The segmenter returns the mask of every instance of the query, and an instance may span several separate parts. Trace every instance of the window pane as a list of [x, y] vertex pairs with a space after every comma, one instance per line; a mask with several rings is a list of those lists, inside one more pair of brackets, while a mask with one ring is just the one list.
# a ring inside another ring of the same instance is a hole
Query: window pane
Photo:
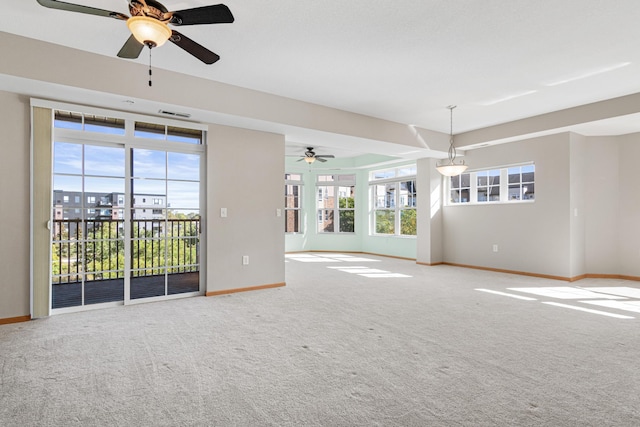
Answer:
[[162, 151], [158, 151], [141, 149], [133, 149], [133, 176], [141, 178], [166, 178], [166, 153]]
[[477, 201], [479, 202], [483, 202], [487, 201], [487, 189], [486, 187], [480, 188], [480, 186], [477, 190]]
[[490, 170], [492, 171], [488, 171], [488, 184], [491, 185], [499, 185], [500, 181], [500, 170]]
[[401, 235], [417, 235], [417, 213], [416, 209], [407, 209], [400, 212], [401, 218]]
[[124, 148], [120, 148], [97, 146], [85, 145], [85, 155], [84, 159], [85, 165], [85, 174], [90, 175], [110, 176], [121, 177], [125, 177], [125, 152]]
[[374, 186], [376, 194], [376, 208], [391, 208], [395, 207], [395, 201], [396, 183], [390, 183], [388, 184], [383, 184]]
[[[98, 199], [95, 203], [108, 203], [112, 206], [113, 202], [111, 197], [111, 193], [124, 193], [124, 178], [105, 178], [85, 177], [84, 184], [86, 193], [99, 193], [101, 194], [92, 195]], [[104, 198], [99, 196], [108, 196], [108, 201]]]
[[532, 183], [528, 184], [523, 184], [522, 192], [523, 194], [523, 200], [534, 200], [535, 198], [535, 185]]
[[333, 210], [322, 209], [318, 211], [318, 232], [334, 232], [334, 225]]
[[300, 222], [300, 210], [285, 210], [285, 232], [291, 233], [295, 233], [299, 232]]
[[486, 186], [488, 181], [487, 175], [487, 171], [477, 172], [477, 185], [480, 186]]
[[508, 180], [509, 184], [512, 184], [521, 182], [520, 171], [521, 167], [514, 167], [508, 169]]
[[340, 210], [340, 232], [354, 232], [354, 210]]
[[159, 139], [164, 140], [165, 138], [166, 126], [157, 124], [140, 122], [136, 122], [135, 125], [134, 136], [137, 137], [147, 138], [154, 139]]
[[378, 234], [395, 234], [395, 211], [389, 210], [376, 210], [375, 213], [375, 232]]
[[354, 191], [356, 187], [338, 187], [339, 195], [339, 208], [354, 208], [355, 204]]
[[198, 181], [200, 178], [200, 156], [196, 154], [189, 154], [169, 152], [167, 160], [168, 164], [168, 178], [176, 180], [185, 180]]
[[500, 187], [498, 186], [493, 186], [489, 187], [489, 201], [500, 201]]
[[450, 188], [452, 189], [456, 189], [460, 188], [460, 176], [453, 176], [451, 177], [450, 178]]
[[321, 186], [317, 188], [318, 190], [318, 205], [317, 207], [321, 209], [326, 208], [335, 208], [335, 187], [329, 186]]
[[54, 152], [53, 169], [54, 173], [77, 174], [82, 174], [82, 145], [56, 142], [54, 145]]
[[395, 176], [395, 170], [391, 169], [390, 170], [374, 171], [372, 174], [372, 179], [376, 180], [377, 179], [384, 179], [391, 178]]
[[521, 200], [521, 191], [520, 193], [521, 188], [519, 184], [515, 184], [517, 185], [509, 185], [509, 192], [508, 199], [511, 200]]
[[285, 180], [296, 181], [301, 181], [302, 179], [302, 178], [300, 174], [285, 174]]
[[[172, 210], [195, 209], [199, 209], [200, 189], [199, 182], [167, 181], [167, 207]], [[152, 200], [159, 197], [164, 199], [164, 195], [161, 193], [152, 199]]]
[[84, 130], [92, 132], [106, 133], [116, 135], [125, 135], [125, 123], [124, 119], [120, 119], [84, 114]]
[[461, 187], [466, 188], [470, 188], [471, 178], [470, 172], [465, 174], [461, 174], [460, 177], [461, 183]]
[[416, 197], [417, 193], [416, 188], [415, 181], [400, 182], [400, 186], [399, 207], [416, 207]]
[[177, 142], [181, 142], [195, 144], [200, 144], [202, 139], [202, 131], [200, 130], [191, 129], [169, 126], [167, 128], [167, 140]]
[[76, 113], [64, 111], [56, 110], [55, 112], [54, 127], [57, 128], [65, 129], [82, 130], [82, 122], [83, 118], [81, 113]]
[[299, 208], [299, 192], [300, 186], [294, 185], [285, 185], [285, 208]]

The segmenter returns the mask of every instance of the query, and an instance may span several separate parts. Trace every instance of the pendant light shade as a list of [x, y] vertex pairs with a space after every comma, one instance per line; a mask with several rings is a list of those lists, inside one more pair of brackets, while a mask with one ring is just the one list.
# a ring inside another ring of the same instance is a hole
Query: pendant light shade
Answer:
[[171, 36], [172, 32], [166, 24], [156, 19], [144, 16], [137, 16], [127, 19], [127, 25], [136, 40], [145, 45], [149, 45], [152, 47], [158, 47], [163, 45]]
[[453, 109], [457, 107], [454, 105], [446, 107], [450, 110], [450, 121], [451, 125], [450, 136], [450, 145], [448, 151], [448, 158], [436, 164], [436, 168], [438, 172], [445, 176], [455, 176], [459, 175], [465, 171], [469, 167], [462, 161], [456, 162], [456, 153], [454, 145], [453, 132]]

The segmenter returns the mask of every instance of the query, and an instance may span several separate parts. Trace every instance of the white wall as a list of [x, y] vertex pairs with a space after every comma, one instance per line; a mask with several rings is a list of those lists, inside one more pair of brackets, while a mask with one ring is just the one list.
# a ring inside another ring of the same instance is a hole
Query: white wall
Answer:
[[[276, 211], [283, 208], [284, 162], [284, 137], [280, 135], [210, 124], [208, 133], [207, 170], [207, 206], [208, 210], [207, 227], [207, 292], [284, 283], [284, 218], [276, 216]], [[220, 217], [221, 208], [227, 208], [227, 218]], [[242, 258], [249, 255], [249, 265], [242, 265]]]
[[[619, 260], [619, 274], [636, 277], [640, 277], [640, 197], [638, 189], [638, 159], [640, 159], [640, 133], [620, 137], [619, 154], [619, 177], [613, 184], [618, 183], [619, 189], [618, 241], [618, 249], [617, 256]], [[600, 226], [613, 232], [609, 227], [611, 223], [604, 223]], [[603, 163], [598, 162], [598, 167], [607, 167]]]
[[585, 260], [587, 273], [594, 274], [620, 274], [619, 245], [619, 204], [620, 192], [619, 177], [622, 171], [619, 169], [620, 137], [605, 136], [607, 137], [586, 137], [587, 155], [587, 169], [584, 175], [587, 195], [585, 199]]
[[[443, 230], [444, 262], [563, 277], [570, 277], [570, 188], [569, 171], [570, 139], [568, 133], [538, 138], [466, 152], [465, 160], [470, 166], [470, 170], [497, 167], [533, 161], [536, 168], [536, 202], [530, 203], [443, 206]], [[492, 251], [493, 245], [498, 245], [498, 253]]]
[[428, 264], [437, 264], [443, 262], [443, 178], [435, 168], [437, 162], [432, 159], [422, 159], [417, 162], [417, 187], [419, 194], [417, 202], [418, 206], [418, 220], [417, 224], [418, 230], [416, 254], [417, 263]]
[[30, 314], [30, 278], [29, 251], [30, 229], [30, 123], [29, 100], [16, 94], [0, 91], [0, 129], [1, 127], [0, 149], [3, 153], [0, 157], [0, 223], [2, 227], [0, 238], [0, 307], [0, 319], [26, 316]]
[[587, 215], [586, 206], [586, 195], [587, 187], [586, 182], [587, 170], [588, 148], [586, 142], [587, 138], [573, 133], [569, 135], [570, 141], [570, 209], [569, 213], [570, 219], [570, 268], [569, 277], [577, 277], [587, 273], [586, 262], [586, 219]]

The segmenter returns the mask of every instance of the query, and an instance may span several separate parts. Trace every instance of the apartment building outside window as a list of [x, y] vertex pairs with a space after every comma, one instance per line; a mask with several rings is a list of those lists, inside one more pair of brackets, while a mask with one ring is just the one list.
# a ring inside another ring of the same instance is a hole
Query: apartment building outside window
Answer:
[[417, 207], [416, 170], [415, 165], [372, 171], [369, 178], [370, 193], [372, 210], [371, 214], [372, 234], [383, 235], [412, 236], [417, 234]]
[[301, 174], [285, 174], [285, 233], [299, 233], [303, 231], [301, 228], [302, 220], [301, 198], [303, 185]]
[[449, 194], [448, 205], [471, 204], [500, 203], [535, 201], [535, 164], [530, 164], [519, 165], [469, 172], [448, 179], [448, 190]]
[[318, 175], [316, 184], [317, 226], [318, 233], [355, 233], [355, 189], [356, 179], [354, 174], [344, 174], [342, 175]]

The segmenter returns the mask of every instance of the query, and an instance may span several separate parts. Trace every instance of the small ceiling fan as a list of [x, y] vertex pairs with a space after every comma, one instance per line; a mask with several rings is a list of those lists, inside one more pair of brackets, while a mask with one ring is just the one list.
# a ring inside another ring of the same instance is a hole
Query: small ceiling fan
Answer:
[[316, 160], [320, 162], [326, 162], [328, 158], [335, 158], [335, 156], [333, 155], [318, 155], [313, 151], [313, 147], [307, 147], [307, 151], [304, 154], [298, 161], [302, 161], [303, 160], [310, 164], [316, 161]]
[[234, 23], [234, 18], [228, 7], [223, 4], [212, 5], [170, 12], [160, 2], [153, 0], [128, 0], [131, 17], [121, 13], [55, 0], [37, 0], [40, 5], [49, 8], [113, 18], [125, 21], [132, 34], [118, 53], [118, 57], [130, 59], [138, 58], [144, 46], [151, 48], [160, 46], [168, 40], [206, 64], [212, 64], [221, 59], [218, 55], [190, 39], [177, 31], [170, 29], [167, 25], [178, 26], [226, 23]]

